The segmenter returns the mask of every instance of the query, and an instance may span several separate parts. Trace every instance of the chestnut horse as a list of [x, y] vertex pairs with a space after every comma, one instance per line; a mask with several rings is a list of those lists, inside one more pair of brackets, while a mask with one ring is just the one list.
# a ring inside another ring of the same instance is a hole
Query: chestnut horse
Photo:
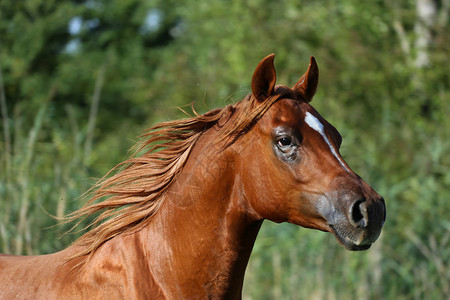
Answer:
[[0, 299], [195, 299], [218, 298], [235, 299], [241, 297], [244, 274], [254, 243], [263, 220], [292, 223], [300, 226], [331, 232], [347, 250], [366, 250], [378, 238], [385, 219], [385, 206], [383, 198], [350, 169], [339, 153], [341, 135], [310, 104], [318, 83], [318, 67], [312, 57], [308, 70], [293, 87], [275, 85], [276, 75], [273, 63], [274, 55], [269, 55], [258, 64], [252, 79], [252, 93], [236, 104], [183, 120], [168, 122], [157, 125], [145, 133], [133, 156], [113, 169], [115, 173], [102, 179], [95, 187], [91, 200], [69, 218], [79, 220], [92, 215], [98, 215], [89, 230], [71, 246], [54, 254], [35, 256], [0, 256]]

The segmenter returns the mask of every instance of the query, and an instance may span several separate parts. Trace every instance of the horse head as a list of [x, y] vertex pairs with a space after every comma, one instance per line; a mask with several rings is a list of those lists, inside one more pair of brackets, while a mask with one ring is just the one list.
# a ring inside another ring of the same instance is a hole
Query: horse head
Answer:
[[288, 222], [305, 227], [333, 233], [337, 239], [347, 250], [366, 250], [378, 238], [385, 220], [386, 210], [383, 198], [357, 175], [344, 160], [339, 152], [342, 139], [338, 131], [317, 112], [310, 104], [317, 88], [319, 72], [315, 59], [311, 56], [310, 65], [306, 72], [292, 88], [275, 85], [276, 75], [273, 63], [274, 55], [269, 55], [260, 62], [255, 71], [252, 80], [252, 100], [255, 106], [273, 103], [243, 138], [244, 142], [234, 145], [242, 158], [239, 169], [243, 180], [243, 189], [245, 197], [256, 215], [260, 218], [280, 222]]

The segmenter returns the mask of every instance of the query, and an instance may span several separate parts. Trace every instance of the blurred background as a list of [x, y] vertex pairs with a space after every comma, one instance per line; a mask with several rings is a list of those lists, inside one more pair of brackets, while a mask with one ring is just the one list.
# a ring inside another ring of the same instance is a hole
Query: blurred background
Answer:
[[175, 1], [171, 0], [26, 0], [1, 0], [0, 5], [0, 252], [14, 254], [41, 254], [62, 250], [82, 233], [63, 235], [64, 230], [52, 216], [60, 217], [81, 207], [80, 195], [117, 163], [124, 160], [142, 130], [157, 122], [184, 117], [177, 107], [195, 103], [196, 110], [203, 112], [241, 100], [250, 90], [251, 77], [258, 61], [274, 52], [279, 84], [293, 85], [307, 68], [311, 54], [317, 58], [321, 74], [318, 91], [312, 104], [340, 131], [344, 139], [341, 153], [352, 168], [386, 198], [388, 214], [382, 236], [369, 251], [355, 253], [344, 250], [332, 235], [285, 224], [265, 222], [256, 243], [245, 278], [244, 299], [450, 299], [450, 159], [449, 0], [334, 1], [330, 0], [248, 0]]

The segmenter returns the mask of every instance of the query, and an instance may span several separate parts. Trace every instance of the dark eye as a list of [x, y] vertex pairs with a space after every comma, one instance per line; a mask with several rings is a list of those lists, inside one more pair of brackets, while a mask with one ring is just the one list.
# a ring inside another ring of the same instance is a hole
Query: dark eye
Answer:
[[290, 128], [286, 128], [281, 126], [274, 129], [273, 136], [273, 149], [276, 156], [281, 160], [287, 163], [295, 163], [299, 157], [300, 153], [301, 138], [301, 134]]
[[281, 147], [287, 147], [292, 145], [292, 140], [288, 137], [283, 137], [278, 140], [278, 146]]

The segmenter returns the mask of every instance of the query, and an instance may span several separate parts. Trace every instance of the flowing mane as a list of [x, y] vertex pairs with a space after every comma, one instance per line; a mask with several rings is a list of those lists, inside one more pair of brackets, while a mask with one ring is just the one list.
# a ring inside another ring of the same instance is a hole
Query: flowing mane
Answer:
[[[182, 170], [194, 145], [201, 135], [216, 125], [220, 128], [236, 114], [238, 107], [242, 106], [228, 130], [221, 130], [222, 134], [220, 140], [228, 140], [227, 145], [232, 143], [251, 128], [260, 119], [273, 103], [286, 95], [287, 90], [279, 87], [278, 92], [262, 105], [255, 105], [256, 99], [249, 95], [236, 104], [213, 110], [201, 115], [193, 110], [194, 116], [186, 119], [163, 122], [148, 129], [140, 136], [141, 140], [133, 147], [134, 151], [130, 158], [116, 166], [94, 185], [87, 194], [92, 196], [84, 206], [67, 217], [68, 222], [76, 221], [76, 227], [87, 217], [98, 214], [86, 228], [90, 229], [73, 244], [84, 246], [82, 250], [71, 258], [84, 257], [88, 259], [105, 242], [122, 233], [133, 232], [140, 229], [149, 223], [157, 212], [162, 202], [162, 195], [166, 192]], [[221, 119], [225, 119], [224, 124], [218, 124]]]

